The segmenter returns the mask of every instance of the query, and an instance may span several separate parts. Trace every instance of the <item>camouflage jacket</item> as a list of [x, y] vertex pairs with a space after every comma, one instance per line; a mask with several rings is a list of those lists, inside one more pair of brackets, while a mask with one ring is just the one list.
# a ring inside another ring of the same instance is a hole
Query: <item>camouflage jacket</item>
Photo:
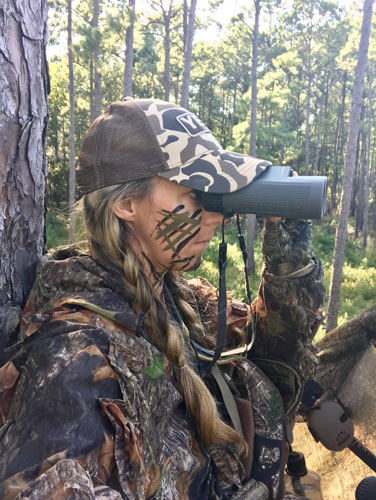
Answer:
[[[0, 416], [3, 424], [0, 428], [0, 498], [5, 499], [141, 499], [268, 499], [266, 486], [253, 479], [245, 481], [242, 463], [231, 445], [207, 449], [198, 440], [181, 396], [175, 385], [171, 369], [163, 354], [144, 338], [143, 316], [133, 312], [123, 296], [121, 280], [95, 262], [89, 256], [81, 255], [54, 261], [51, 256], [43, 257], [38, 267], [36, 281], [22, 317], [20, 342], [10, 349], [9, 360], [0, 370]], [[260, 340], [256, 346], [256, 354], [291, 362], [298, 368], [306, 345], [310, 343], [319, 323], [322, 294], [322, 266], [316, 259], [314, 268], [307, 276], [292, 279], [280, 278], [264, 271], [259, 294], [253, 305], [257, 318], [257, 327]], [[202, 287], [193, 285], [201, 315]], [[230, 307], [229, 316], [233, 314], [245, 322], [244, 313]]]

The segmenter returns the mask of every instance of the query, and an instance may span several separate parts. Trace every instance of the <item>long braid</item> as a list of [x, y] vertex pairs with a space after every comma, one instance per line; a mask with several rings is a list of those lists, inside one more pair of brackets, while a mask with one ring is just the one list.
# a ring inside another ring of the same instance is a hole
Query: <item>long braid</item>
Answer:
[[[89, 250], [92, 256], [103, 265], [116, 271], [122, 277], [125, 295], [136, 312], [145, 314], [146, 336], [166, 357], [175, 371], [178, 387], [195, 422], [197, 431], [204, 443], [209, 446], [234, 442], [238, 445], [240, 452], [244, 452], [246, 448], [245, 442], [237, 432], [221, 420], [214, 400], [203, 381], [191, 366], [189, 353], [180, 330], [175, 327], [170, 320], [167, 307], [157, 294], [146, 274], [142, 263], [135, 253], [130, 241], [133, 236], [128, 227], [114, 213], [112, 208], [116, 200], [128, 198], [140, 198], [148, 195], [151, 191], [151, 180], [136, 181], [120, 186], [113, 186], [85, 195], [83, 203], [83, 214], [88, 237]], [[192, 308], [180, 297], [180, 308], [189, 324], [189, 328], [199, 336], [201, 333], [199, 323]]]

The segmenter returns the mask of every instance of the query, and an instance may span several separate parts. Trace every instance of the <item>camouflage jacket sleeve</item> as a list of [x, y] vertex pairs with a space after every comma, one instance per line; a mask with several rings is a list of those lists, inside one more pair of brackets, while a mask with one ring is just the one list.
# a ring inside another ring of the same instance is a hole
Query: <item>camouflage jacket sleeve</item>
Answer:
[[257, 325], [257, 335], [253, 353], [257, 356], [279, 360], [292, 366], [304, 377], [309, 376], [314, 368], [315, 360], [312, 347], [312, 341], [322, 321], [323, 285], [323, 271], [321, 261], [313, 254], [311, 232], [311, 222], [303, 220], [288, 220], [282, 221], [261, 220], [262, 250], [265, 264], [262, 274], [258, 296], [252, 305]]
[[114, 443], [112, 426], [102, 411], [100, 402], [105, 398], [120, 398], [121, 394], [117, 380], [107, 356], [109, 343], [105, 330], [95, 325], [89, 311], [73, 312], [60, 308], [56, 322], [52, 317], [56, 311], [34, 315], [34, 322], [29, 327], [39, 327], [37, 331], [27, 338], [22, 347], [7, 364], [0, 368], [0, 413], [4, 424], [0, 429], [0, 498], [5, 500], [18, 499], [92, 499], [105, 498], [116, 500], [121, 498], [115, 490], [100, 487], [108, 482], [114, 469]]
[[[264, 263], [258, 295], [251, 305], [256, 322], [256, 342], [250, 354], [254, 357], [267, 358], [282, 361], [292, 366], [305, 376], [313, 369], [315, 358], [312, 352], [312, 341], [322, 320], [323, 282], [323, 272], [320, 260], [313, 254], [311, 238], [311, 222], [301, 220], [276, 222], [260, 219]], [[211, 284], [202, 278], [189, 280], [189, 285], [193, 289], [198, 309], [205, 329], [214, 342], [217, 330], [218, 292]], [[249, 307], [240, 300], [233, 298], [231, 292], [227, 292], [227, 349], [237, 347], [245, 342], [244, 326], [250, 321]]]

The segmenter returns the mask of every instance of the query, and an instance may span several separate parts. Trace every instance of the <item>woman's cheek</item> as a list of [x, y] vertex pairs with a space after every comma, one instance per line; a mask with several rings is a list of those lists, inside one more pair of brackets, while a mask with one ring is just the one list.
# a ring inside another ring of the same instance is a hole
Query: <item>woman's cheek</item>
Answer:
[[162, 252], [167, 252], [171, 253], [170, 260], [170, 265], [182, 264], [182, 268], [188, 267], [196, 255], [184, 256], [184, 250], [191, 241], [196, 237], [200, 230], [200, 226], [202, 221], [201, 208], [196, 209], [193, 213], [183, 205], [179, 205], [172, 210], [161, 210], [160, 214], [160, 219], [155, 228], [154, 234], [154, 238], [162, 244]]

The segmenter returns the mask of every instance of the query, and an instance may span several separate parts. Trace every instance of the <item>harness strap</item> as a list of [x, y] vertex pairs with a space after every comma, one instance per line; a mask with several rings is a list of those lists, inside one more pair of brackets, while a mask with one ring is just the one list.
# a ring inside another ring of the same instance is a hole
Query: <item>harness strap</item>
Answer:
[[220, 390], [227, 411], [230, 417], [234, 427], [237, 432], [243, 437], [243, 433], [241, 421], [239, 414], [238, 407], [235, 400], [233, 395], [228, 385], [219, 369], [217, 365], [212, 366], [211, 373], [217, 384]]

